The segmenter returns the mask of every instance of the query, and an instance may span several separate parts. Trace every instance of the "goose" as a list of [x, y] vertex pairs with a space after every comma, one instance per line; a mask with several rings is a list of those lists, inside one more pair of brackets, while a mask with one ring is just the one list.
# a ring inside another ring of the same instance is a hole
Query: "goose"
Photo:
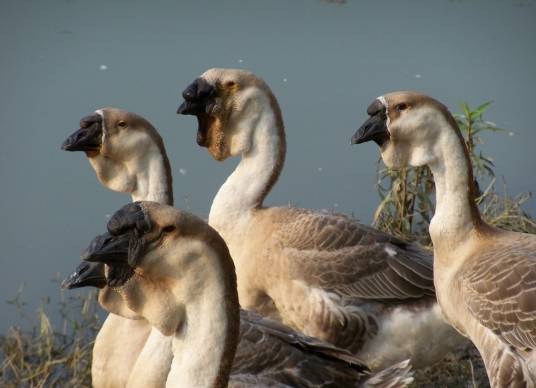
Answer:
[[107, 272], [108, 281], [114, 280], [116, 289], [130, 309], [144, 317], [163, 335], [172, 338], [173, 360], [167, 377], [158, 386], [195, 388], [230, 387], [349, 387], [364, 386], [403, 387], [412, 381], [407, 360], [375, 375], [370, 375], [366, 366], [348, 352], [313, 338], [304, 336], [282, 325], [239, 307], [234, 266], [225, 243], [216, 231], [200, 218], [169, 206], [143, 201], [126, 205], [116, 212], [108, 222], [108, 232], [95, 238], [83, 255], [84, 260], [105, 263], [111, 267], [128, 265], [131, 269], [129, 277], [110, 279], [116, 272]]
[[362, 224], [344, 215], [290, 207], [268, 207], [262, 204], [277, 180], [283, 167], [286, 150], [285, 134], [282, 116], [277, 100], [266, 83], [253, 73], [244, 70], [215, 68], [205, 72], [183, 91], [184, 100], [176, 113], [196, 116], [198, 121], [197, 143], [206, 149], [217, 162], [241, 155], [240, 163], [217, 192], [210, 209], [209, 224], [219, 232], [227, 243], [237, 271], [239, 297], [242, 306], [278, 320], [299, 331], [350, 350], [374, 370], [383, 368], [409, 358], [416, 369], [441, 360], [447, 352], [463, 344], [466, 340], [444, 322], [435, 298], [431, 255], [416, 246]]
[[[162, 139], [152, 124], [142, 117], [129, 111], [109, 107], [98, 110], [80, 120], [80, 129], [76, 131], [63, 142], [62, 149], [69, 151], [84, 151], [100, 182], [106, 187], [114, 191], [131, 194], [132, 200], [150, 200], [169, 205], [173, 205], [172, 179], [170, 165]], [[99, 303], [106, 310], [110, 312], [97, 335], [93, 349], [92, 382], [95, 388], [132, 386], [128, 379], [132, 379], [141, 385], [150, 386], [152, 379], [157, 378], [143, 371], [151, 359], [158, 363], [154, 356], [150, 356], [152, 349], [158, 348], [161, 360], [160, 365], [169, 364], [171, 356], [170, 340], [162, 336], [144, 319], [124, 319], [136, 316], [120, 303], [113, 289], [102, 283], [104, 268], [102, 264], [82, 263], [77, 269], [63, 284], [63, 288], [75, 288], [85, 286], [99, 286]], [[116, 278], [128, 269], [115, 266]], [[85, 274], [82, 280], [80, 274]], [[150, 369], [157, 371], [157, 367]]]
[[398, 169], [407, 166], [429, 166], [434, 176], [436, 195], [436, 208], [429, 229], [434, 248], [434, 280], [438, 300], [446, 320], [462, 334], [472, 341], [481, 354], [492, 387], [534, 387], [536, 379], [535, 356], [536, 338], [536, 236], [501, 230], [485, 223], [475, 202], [475, 190], [471, 163], [463, 138], [454, 118], [443, 104], [428, 96], [415, 92], [393, 92], [377, 98], [367, 110], [370, 117], [352, 137], [352, 144], [374, 141], [379, 145], [384, 162], [389, 167]]

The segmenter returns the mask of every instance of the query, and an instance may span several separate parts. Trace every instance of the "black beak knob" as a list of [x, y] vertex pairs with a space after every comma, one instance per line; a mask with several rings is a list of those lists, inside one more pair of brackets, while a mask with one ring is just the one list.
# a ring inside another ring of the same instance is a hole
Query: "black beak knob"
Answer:
[[215, 88], [205, 80], [200, 77], [193, 82], [183, 91], [182, 95], [184, 99], [189, 102], [200, 101], [212, 96], [215, 92]]

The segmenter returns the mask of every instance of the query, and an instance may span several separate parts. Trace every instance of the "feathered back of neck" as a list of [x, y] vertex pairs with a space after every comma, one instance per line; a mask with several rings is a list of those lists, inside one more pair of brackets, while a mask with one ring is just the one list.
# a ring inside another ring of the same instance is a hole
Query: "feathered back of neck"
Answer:
[[447, 252], [452, 251], [461, 243], [472, 236], [472, 232], [479, 234], [486, 232], [489, 228], [482, 219], [476, 201], [476, 190], [471, 161], [463, 136], [454, 118], [446, 109], [440, 111], [444, 120], [438, 120], [438, 125], [442, 126], [438, 141], [438, 154], [436, 160], [429, 165], [433, 173], [436, 186], [436, 210], [430, 225], [430, 233], [434, 243], [435, 249], [439, 249]]
[[[274, 145], [274, 151], [275, 159], [265, 187], [255, 202], [255, 207], [261, 207], [266, 197], [272, 189], [278, 180], [284, 165], [286, 154], [286, 138], [283, 119], [281, 110], [277, 100], [272, 92], [268, 89], [266, 90], [270, 103], [270, 108], [272, 112], [274, 121], [274, 128], [276, 132], [277, 144]], [[275, 150], [276, 146], [278, 150]]]
[[157, 149], [153, 156], [154, 164], [147, 175], [149, 182], [147, 191], [146, 191], [148, 198], [137, 198], [132, 200], [148, 200], [172, 206], [174, 205], [173, 186], [172, 171], [163, 140], [155, 129], [151, 128], [152, 130], [148, 131], [149, 135], [152, 139]]
[[476, 203], [477, 193], [477, 187], [473, 172], [472, 164], [465, 140], [456, 121], [450, 112], [445, 107], [445, 111], [442, 112], [451, 130], [455, 133], [459, 143], [459, 146], [463, 154], [463, 158], [465, 161], [465, 170], [460, 171], [461, 175], [465, 173], [467, 192], [467, 202], [468, 202], [471, 214], [471, 219], [475, 227], [479, 227], [482, 222], [479, 209]]

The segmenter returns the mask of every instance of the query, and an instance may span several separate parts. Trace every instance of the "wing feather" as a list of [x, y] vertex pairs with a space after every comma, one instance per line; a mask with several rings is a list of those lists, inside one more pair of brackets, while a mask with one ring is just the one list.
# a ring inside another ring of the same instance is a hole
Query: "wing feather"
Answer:
[[473, 264], [464, 271], [462, 282], [462, 289], [465, 302], [471, 312], [483, 325], [491, 330], [507, 343], [518, 349], [536, 349], [536, 240], [533, 236], [523, 235], [517, 241], [503, 244], [489, 250], [474, 260]]
[[349, 352], [317, 339], [303, 335], [275, 321], [264, 318], [254, 312], [241, 310], [241, 321], [240, 341], [234, 363], [230, 383], [231, 387], [320, 387], [344, 387], [407, 387], [413, 380], [408, 359], [374, 374], [358, 359]]
[[233, 379], [236, 383], [249, 381], [252, 386], [261, 386], [274, 384], [278, 386], [307, 387], [327, 387], [331, 386], [354, 387], [369, 374], [368, 368], [350, 352], [297, 332], [275, 321], [264, 318], [254, 312], [241, 310], [241, 319], [240, 341], [233, 366]]
[[312, 286], [322, 288], [351, 298], [400, 300], [419, 298], [426, 295], [435, 295], [433, 280], [433, 262], [432, 255], [413, 244], [406, 243], [395, 237], [361, 224], [355, 220], [341, 214], [318, 212], [301, 209], [286, 209], [284, 213], [284, 219], [279, 223], [276, 235], [273, 236], [275, 243], [282, 247], [289, 260], [292, 279], [302, 280]]

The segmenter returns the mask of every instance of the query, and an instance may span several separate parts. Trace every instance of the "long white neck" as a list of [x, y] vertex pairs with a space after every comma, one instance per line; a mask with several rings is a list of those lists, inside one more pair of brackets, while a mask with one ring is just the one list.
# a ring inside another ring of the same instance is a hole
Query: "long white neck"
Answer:
[[168, 182], [169, 170], [169, 164], [160, 150], [156, 147], [151, 147], [150, 152], [148, 152], [138, 159], [134, 159], [126, 163], [127, 168], [135, 178], [136, 182], [135, 190], [131, 194], [133, 201], [152, 201], [167, 205], [173, 205], [173, 199], [172, 188]]
[[188, 305], [186, 314], [187, 318], [183, 328], [174, 335], [172, 342], [173, 360], [165, 387], [174, 387], [210, 388], [218, 386], [216, 384], [224, 352], [228, 322], [224, 319], [225, 314], [222, 301], [218, 298], [210, 301], [208, 297], [205, 305]]
[[440, 137], [436, 151], [437, 158], [428, 165], [433, 173], [436, 190], [436, 209], [430, 225], [430, 233], [435, 249], [439, 249], [452, 252], [457, 247], [473, 235], [473, 231], [481, 224], [479, 212], [474, 200], [474, 185], [471, 165], [460, 134], [445, 121], [442, 125], [446, 126], [440, 132]]
[[[194, 286], [190, 285], [186, 295], [192, 295], [192, 287], [195, 288], [195, 296], [185, 301], [185, 319], [176, 332], [172, 341], [173, 359], [170, 372], [165, 387], [212, 388], [227, 387], [229, 377], [238, 340], [239, 316], [238, 298], [234, 274], [229, 278], [221, 268], [211, 267], [211, 263], [205, 264], [215, 271], [203, 269], [202, 274], [203, 281]], [[229, 270], [233, 268], [231, 260], [229, 255], [227, 264]]]
[[248, 214], [252, 209], [261, 207], [265, 198], [279, 177], [285, 159], [286, 145], [284, 131], [279, 108], [267, 104], [256, 122], [255, 128], [251, 128], [252, 136], [251, 146], [248, 152], [243, 154], [240, 162], [234, 171], [220, 188], [213, 201], [209, 217], [209, 224], [213, 226], [220, 231], [221, 227], [227, 223], [232, 221], [232, 217], [241, 217]]

